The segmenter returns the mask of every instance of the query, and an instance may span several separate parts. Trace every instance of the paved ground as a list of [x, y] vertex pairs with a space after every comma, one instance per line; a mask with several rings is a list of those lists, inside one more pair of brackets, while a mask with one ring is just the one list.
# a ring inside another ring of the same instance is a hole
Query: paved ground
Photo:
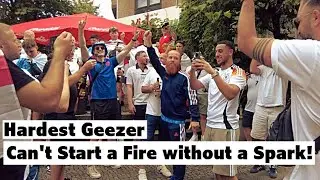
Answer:
[[[102, 174], [101, 180], [138, 180], [138, 174], [139, 166], [123, 166], [119, 169], [114, 169], [109, 166], [97, 166], [97, 168]], [[212, 175], [210, 166], [187, 166], [186, 176], [185, 180], [212, 180], [216, 179]], [[67, 166], [65, 170], [65, 176], [74, 180], [91, 180], [89, 176], [87, 175], [86, 166]], [[272, 178], [269, 178], [266, 171], [261, 172], [256, 174], [251, 174], [248, 172], [250, 168], [249, 166], [241, 166], [237, 169], [239, 170], [238, 179], [241, 180], [269, 180]], [[149, 180], [168, 180], [157, 172], [155, 166], [146, 166], [147, 174]], [[278, 176], [277, 180], [282, 180], [285, 175], [290, 172], [291, 168], [285, 167], [280, 167], [278, 170]], [[40, 180], [49, 180], [49, 175], [46, 171], [45, 167], [41, 167]], [[171, 169], [170, 165], [168, 169]]]

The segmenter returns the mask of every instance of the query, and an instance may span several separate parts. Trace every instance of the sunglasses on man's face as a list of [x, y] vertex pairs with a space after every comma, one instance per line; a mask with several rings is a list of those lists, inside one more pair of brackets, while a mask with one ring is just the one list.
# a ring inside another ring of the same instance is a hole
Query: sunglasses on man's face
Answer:
[[105, 47], [101, 46], [97, 46], [96, 48], [95, 46], [95, 50], [105, 50]]

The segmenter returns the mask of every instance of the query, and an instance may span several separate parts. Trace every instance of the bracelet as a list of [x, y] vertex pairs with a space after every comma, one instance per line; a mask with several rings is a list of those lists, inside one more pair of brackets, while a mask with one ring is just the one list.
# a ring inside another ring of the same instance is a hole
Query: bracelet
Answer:
[[212, 79], [219, 75], [219, 72], [216, 70], [214, 74], [211, 74]]
[[132, 41], [134, 42], [138, 40], [137, 39], [133, 39], [132, 37]]

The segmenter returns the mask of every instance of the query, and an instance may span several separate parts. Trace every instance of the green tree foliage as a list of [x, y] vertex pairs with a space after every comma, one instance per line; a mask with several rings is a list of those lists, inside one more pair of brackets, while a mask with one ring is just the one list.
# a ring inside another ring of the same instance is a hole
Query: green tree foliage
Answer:
[[95, 15], [97, 15], [97, 11], [99, 7], [93, 5], [93, 0], [73, 0], [74, 5], [73, 12], [73, 13], [77, 14], [82, 13], [87, 13]]
[[137, 26], [138, 27], [145, 30], [150, 30], [152, 33], [152, 42], [154, 43], [158, 42], [162, 35], [161, 28], [164, 23], [165, 22], [169, 22], [171, 29], [175, 32], [176, 32], [178, 24], [178, 20], [172, 20], [156, 18], [149, 17], [151, 16], [147, 13], [143, 19], [140, 18], [135, 21], [132, 21], [131, 25], [133, 26]]
[[88, 0], [77, 0], [77, 3], [70, 0], [5, 0], [0, 2], [0, 21], [9, 24], [15, 24], [30, 21], [51, 17], [53, 17], [73, 14], [76, 13], [81, 13], [85, 12], [95, 14], [98, 8], [93, 6], [92, 1]]
[[45, 18], [59, 16], [69, 14], [71, 14], [73, 10], [73, 6], [69, 0], [27, 0], [29, 1], [23, 0], [7, 0], [5, 1], [1, 1], [0, 10], [1, 11], [0, 18], [1, 22], [9, 24], [13, 24], [30, 21]]
[[[214, 49], [218, 41], [223, 40], [229, 40], [236, 43], [237, 24], [241, 6], [240, 0], [183, 0], [181, 8], [182, 10], [177, 30], [181, 38], [185, 40], [188, 51], [201, 51], [207, 59], [213, 63], [215, 62], [215, 53]], [[292, 19], [296, 16], [299, 0], [256, 0], [256, 25], [260, 36], [272, 35], [276, 38], [285, 39], [294, 37], [294, 29]], [[244, 59], [248, 58], [240, 52], [235, 52], [235, 63], [238, 63], [240, 58]], [[248, 67], [249, 61], [241, 61], [242, 65]]]

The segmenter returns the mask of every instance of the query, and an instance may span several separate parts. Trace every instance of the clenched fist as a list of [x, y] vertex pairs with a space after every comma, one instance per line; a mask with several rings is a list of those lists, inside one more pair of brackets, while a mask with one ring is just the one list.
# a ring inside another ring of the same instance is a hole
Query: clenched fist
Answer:
[[64, 58], [62, 60], [64, 61], [73, 49], [74, 45], [73, 38], [72, 34], [68, 32], [62, 32], [57, 38], [54, 43], [54, 51], [58, 53], [59, 54], [63, 55]]

